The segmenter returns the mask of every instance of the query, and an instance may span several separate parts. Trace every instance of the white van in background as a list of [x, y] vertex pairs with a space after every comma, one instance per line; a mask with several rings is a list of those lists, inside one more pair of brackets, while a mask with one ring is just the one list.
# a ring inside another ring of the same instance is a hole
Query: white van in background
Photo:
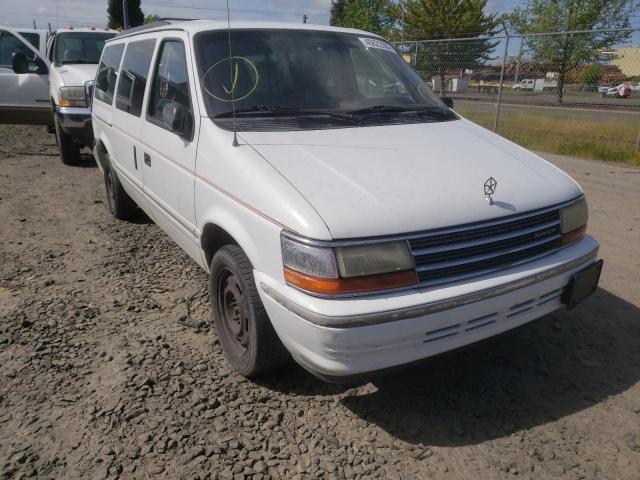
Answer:
[[23, 29], [18, 30], [0, 26], [0, 123], [47, 125], [50, 133], [55, 133], [63, 163], [72, 164], [80, 160], [80, 147], [92, 147], [93, 137], [89, 100], [97, 66], [105, 41], [115, 36], [116, 31], [92, 28], [74, 28], [58, 29], [46, 39], [46, 32]]

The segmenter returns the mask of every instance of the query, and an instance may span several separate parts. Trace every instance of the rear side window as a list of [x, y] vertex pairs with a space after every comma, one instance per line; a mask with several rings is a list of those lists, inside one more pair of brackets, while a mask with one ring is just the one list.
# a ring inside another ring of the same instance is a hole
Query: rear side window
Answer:
[[143, 99], [153, 53], [155, 45], [155, 39], [151, 39], [128, 43], [120, 73], [120, 79], [118, 84], [115, 107], [135, 116], [140, 116], [142, 108]]
[[95, 98], [105, 103], [112, 104], [120, 62], [124, 48], [124, 44], [117, 44], [119, 45], [108, 46], [104, 50], [97, 74], [95, 88]]
[[191, 114], [188, 73], [184, 46], [182, 42], [177, 40], [167, 40], [161, 45], [154, 74], [148, 109], [149, 119], [161, 126], [163, 125], [162, 116], [164, 106], [170, 103], [175, 102], [183, 106], [186, 113]]

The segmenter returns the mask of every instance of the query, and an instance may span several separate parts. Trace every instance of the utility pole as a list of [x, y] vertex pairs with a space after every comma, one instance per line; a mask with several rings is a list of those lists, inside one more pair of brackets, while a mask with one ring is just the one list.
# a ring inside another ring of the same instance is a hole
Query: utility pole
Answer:
[[35, 29], [37, 28], [36, 26], [36, 22], [34, 18], [33, 21], [33, 28]]
[[126, 30], [129, 28], [129, 24], [128, 1], [126, 0], [122, 0], [123, 6], [123, 29]]
[[303, 14], [302, 18], [303, 20], [303, 24], [306, 24], [309, 17], [307, 16], [309, 15]]
[[[522, 60], [523, 46], [525, 41], [524, 36], [521, 36], [520, 41], [520, 45], [518, 57], [516, 64], [516, 69], [515, 73], [514, 84], [518, 83], [520, 70], [521, 58]], [[525, 12], [525, 22], [528, 16], [530, 5], [530, 0], [527, 0]]]
[[404, 28], [405, 24], [404, 17], [404, 2], [405, 1], [401, 0], [400, 4], [401, 8], [401, 53], [403, 52], [404, 46]]

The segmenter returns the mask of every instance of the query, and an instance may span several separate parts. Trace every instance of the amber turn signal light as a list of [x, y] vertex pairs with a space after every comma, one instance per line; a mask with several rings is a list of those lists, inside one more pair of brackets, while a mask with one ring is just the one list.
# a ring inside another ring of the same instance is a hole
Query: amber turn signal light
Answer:
[[566, 233], [561, 236], [561, 245], [565, 245], [576, 241], [582, 238], [586, 234], [587, 225], [585, 225]]
[[284, 272], [285, 279], [289, 284], [313, 293], [324, 294], [340, 294], [359, 293], [390, 289], [414, 285], [418, 282], [416, 272], [412, 270], [373, 275], [359, 277], [326, 279], [310, 276], [285, 267]]

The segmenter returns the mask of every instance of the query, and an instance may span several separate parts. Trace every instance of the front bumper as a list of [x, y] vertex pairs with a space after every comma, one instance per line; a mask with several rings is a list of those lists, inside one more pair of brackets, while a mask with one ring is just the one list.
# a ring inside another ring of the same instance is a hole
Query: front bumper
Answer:
[[56, 111], [62, 130], [73, 138], [75, 143], [81, 144], [89, 146], [93, 144], [93, 131], [91, 121], [91, 111], [85, 107], [66, 107], [56, 106]]
[[574, 274], [596, 261], [598, 245], [592, 238], [586, 237], [577, 243], [534, 261], [464, 283], [366, 297], [343, 299], [323, 299], [312, 297], [282, 284], [259, 272], [254, 273], [262, 300], [277, 333], [296, 361], [321, 378], [338, 380], [411, 363], [494, 336], [545, 315], [563, 306], [561, 298], [565, 288]]

